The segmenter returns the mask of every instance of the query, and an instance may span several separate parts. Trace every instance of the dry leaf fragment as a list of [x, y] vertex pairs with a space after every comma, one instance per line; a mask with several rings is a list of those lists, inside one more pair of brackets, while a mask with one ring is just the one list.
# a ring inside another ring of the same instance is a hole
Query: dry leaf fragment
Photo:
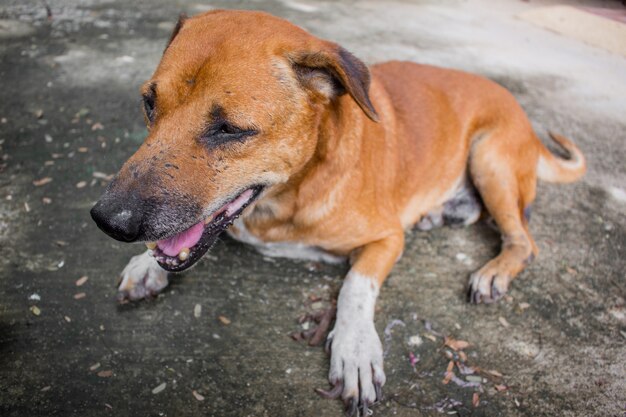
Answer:
[[37, 186], [42, 186], [49, 183], [53, 181], [54, 180], [50, 177], [46, 177], [36, 180], [33, 181], [33, 185], [39, 187]]
[[454, 367], [454, 363], [453, 361], [449, 361], [447, 368], [446, 373], [448, 373], [452, 372]]
[[519, 304], [519, 308], [522, 312], [523, 311], [531, 306], [529, 305], [531, 304], [524, 302], [523, 302]]
[[447, 385], [454, 376], [454, 373], [452, 372], [446, 372], [444, 379], [442, 381], [443, 384], [446, 385]]
[[41, 314], [41, 310], [36, 306], [34, 305], [30, 307], [30, 311], [36, 316], [39, 316]]
[[568, 266], [567, 265], [566, 270], [569, 274], [574, 276], [577, 275], [578, 271], [573, 268]]
[[445, 337], [444, 340], [444, 344], [449, 347], [455, 351], [463, 350], [464, 349], [468, 347], [469, 347], [469, 343], [466, 341], [461, 340], [457, 340], [451, 337]]
[[193, 390], [192, 393], [195, 398], [199, 401], [203, 401], [205, 398], [204, 396], [200, 394], [195, 390]]
[[65, 321], [69, 323], [71, 322], [71, 318], [68, 316], [64, 316]]
[[494, 388], [499, 392], [503, 391], [508, 390], [508, 386], [501, 384], [499, 384], [494, 386]]
[[84, 188], [87, 184], [87, 182], [85, 181], [81, 181], [76, 184], [76, 188]]
[[46, 205], [50, 204], [52, 203], [52, 199], [48, 197], [43, 197], [42, 199], [42, 203]]
[[78, 300], [86, 297], [86, 293], [82, 292], [80, 293], [78, 293], [74, 295], [74, 299]]
[[75, 283], [75, 285], [79, 287], [83, 285], [87, 282], [88, 278], [88, 276], [81, 276]]
[[26, 201], [24, 204], [24, 208], [27, 213], [31, 212], [30, 211], [30, 207], [28, 203]]
[[153, 394], [157, 394], [165, 390], [167, 383], [163, 382], [165, 383], [162, 383], [153, 389], [152, 392]]
[[61, 240], [56, 240], [54, 243], [58, 246], [62, 247], [67, 246], [70, 244], [66, 242]]
[[112, 370], [104, 370], [99, 372], [98, 371], [97, 376], [104, 378], [107, 378], [112, 376], [113, 374]]
[[472, 402], [473, 407], [475, 408], [479, 406], [480, 400], [480, 396], [477, 392], [473, 393]]
[[195, 318], [200, 318], [202, 310], [202, 306], [200, 304], [196, 304], [194, 307], [193, 313]]
[[94, 178], [100, 179], [108, 181], [112, 180], [114, 176], [114, 174], [108, 174], [101, 172], [100, 172], [97, 171], [92, 174]]
[[502, 326], [506, 328], [510, 327], [510, 325], [506, 319], [504, 317], [500, 316], [498, 319], [498, 320]]
[[44, 387], [39, 391], [44, 392], [49, 391], [51, 388], [51, 386], [46, 386]]
[[79, 153], [84, 153], [88, 152], [88, 148], [86, 147], [80, 147], [77, 149]]
[[436, 337], [431, 334], [424, 334], [424, 338], [425, 337], [434, 342], [436, 342]]
[[96, 363], [91, 366], [90, 366], [89, 370], [91, 371], [95, 371], [97, 369], [101, 366], [100, 363]]
[[487, 370], [486, 372], [492, 375], [500, 378], [503, 377], [503, 374], [495, 370]]
[[218, 318], [221, 323], [225, 325], [229, 325], [231, 322], [231, 320], [224, 316], [220, 315]]
[[104, 127], [100, 122], [96, 122], [91, 126], [91, 130], [93, 131], [102, 130], [104, 129]]

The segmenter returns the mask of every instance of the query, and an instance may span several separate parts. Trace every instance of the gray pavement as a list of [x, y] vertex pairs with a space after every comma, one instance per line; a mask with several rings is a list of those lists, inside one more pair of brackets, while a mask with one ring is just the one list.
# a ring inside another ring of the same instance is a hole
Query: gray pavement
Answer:
[[[49, 1], [50, 18], [42, 2], [1, 0], [0, 11], [0, 416], [339, 416], [341, 403], [320, 399], [312, 389], [326, 386], [327, 358], [322, 348], [291, 340], [302, 314], [327, 307], [339, 288], [346, 267], [265, 258], [248, 247], [224, 238], [197, 267], [173, 279], [168, 291], [153, 300], [119, 306], [115, 297], [116, 276], [140, 247], [112, 241], [96, 228], [87, 212], [103, 190], [107, 175], [114, 173], [141, 142], [146, 133], [140, 111], [138, 87], [153, 71], [179, 12], [193, 14], [215, 7], [262, 9], [287, 18], [318, 35], [335, 40], [369, 63], [397, 58], [469, 70], [490, 77], [514, 92], [543, 138], [548, 128], [573, 138], [588, 156], [589, 173], [580, 183], [564, 186], [540, 184], [531, 227], [541, 252], [537, 260], [514, 282], [509, 299], [495, 306], [470, 306], [463, 297], [468, 275], [497, 252], [499, 237], [483, 223], [459, 230], [444, 228], [427, 233], [407, 231], [407, 249], [380, 293], [376, 325], [386, 344], [387, 399], [373, 409], [378, 416], [423, 416], [455, 414], [465, 416], [624, 416], [626, 412], [626, 59], [531, 25], [515, 16], [549, 1], [401, 1], [397, 2], [227, 1], [198, 4], [190, 1], [142, 0], [130, 2], [101, 0]], [[443, 383], [450, 350], [444, 347], [443, 335], [467, 341], [467, 364], [481, 371]], [[617, 5], [608, 1], [583, 3], [591, 6]]]

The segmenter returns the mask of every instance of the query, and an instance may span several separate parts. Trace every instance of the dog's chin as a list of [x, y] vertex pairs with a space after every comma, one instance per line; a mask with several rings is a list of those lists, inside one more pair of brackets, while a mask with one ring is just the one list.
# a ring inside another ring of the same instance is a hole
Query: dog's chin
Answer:
[[195, 224], [156, 242], [150, 242], [146, 244], [150, 250], [151, 254], [162, 268], [170, 272], [181, 272], [195, 265], [217, 240], [218, 236], [230, 226], [252, 202], [256, 200], [264, 189], [262, 185], [256, 185], [246, 189], [214, 212], [208, 217]]

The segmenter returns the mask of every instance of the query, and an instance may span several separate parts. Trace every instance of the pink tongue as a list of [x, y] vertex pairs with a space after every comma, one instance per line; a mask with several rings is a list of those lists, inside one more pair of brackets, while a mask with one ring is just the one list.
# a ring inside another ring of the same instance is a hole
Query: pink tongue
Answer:
[[204, 229], [203, 221], [180, 233], [167, 239], [158, 241], [157, 244], [163, 253], [169, 256], [177, 256], [183, 248], [191, 248], [199, 241]]

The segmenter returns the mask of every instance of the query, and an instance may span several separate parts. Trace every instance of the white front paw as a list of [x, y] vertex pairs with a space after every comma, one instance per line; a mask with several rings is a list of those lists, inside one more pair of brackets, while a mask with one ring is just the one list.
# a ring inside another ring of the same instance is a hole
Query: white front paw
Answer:
[[382, 388], [386, 379], [383, 369], [383, 355], [381, 342], [376, 332], [373, 321], [362, 320], [350, 323], [338, 323], [329, 336], [329, 342], [331, 354], [331, 359], [329, 375], [329, 381], [333, 386], [342, 385], [341, 396], [347, 406], [348, 415], [353, 415], [358, 408], [362, 410], [362, 414], [366, 415], [368, 406], [382, 399]]
[[327, 398], [336, 398], [341, 396], [347, 408], [346, 415], [368, 415], [368, 406], [382, 399], [382, 387], [385, 382], [385, 375], [383, 369], [383, 356], [382, 345], [375, 328], [373, 320], [375, 303], [378, 292], [377, 281], [352, 271], [346, 278], [339, 295], [337, 307], [337, 317], [335, 327], [329, 335], [327, 345], [331, 353], [331, 360], [329, 374], [329, 380], [333, 388], [329, 391], [317, 390], [321, 395]]
[[129, 262], [120, 275], [121, 279], [118, 289], [118, 298], [120, 301], [133, 300], [137, 300], [154, 296], [164, 289], [168, 284], [167, 271], [163, 270], [152, 256], [151, 257], [147, 251], [142, 254], [131, 258]]

